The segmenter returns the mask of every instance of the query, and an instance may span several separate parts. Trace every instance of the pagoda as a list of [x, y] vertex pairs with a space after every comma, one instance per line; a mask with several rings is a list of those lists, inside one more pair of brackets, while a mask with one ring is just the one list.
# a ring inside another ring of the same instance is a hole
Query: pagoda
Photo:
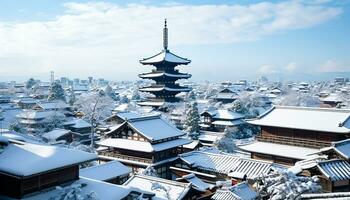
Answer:
[[150, 97], [147, 102], [142, 102], [138, 104], [143, 105], [154, 106], [156, 107], [164, 105], [164, 103], [169, 102], [171, 103], [180, 101], [181, 100], [175, 96], [182, 92], [189, 92], [191, 88], [179, 85], [176, 81], [180, 79], [187, 79], [191, 77], [191, 74], [184, 73], [180, 73], [178, 69], [175, 69], [176, 66], [181, 65], [185, 65], [190, 64], [191, 60], [178, 56], [170, 52], [168, 48], [168, 33], [167, 22], [165, 18], [165, 22], [163, 32], [163, 50], [159, 53], [151, 57], [140, 60], [140, 63], [144, 65], [151, 65], [155, 67], [151, 72], [139, 74], [139, 77], [143, 79], [150, 79], [156, 82], [152, 84], [152, 85], [138, 89], [142, 92], [148, 92], [154, 95], [156, 97]]

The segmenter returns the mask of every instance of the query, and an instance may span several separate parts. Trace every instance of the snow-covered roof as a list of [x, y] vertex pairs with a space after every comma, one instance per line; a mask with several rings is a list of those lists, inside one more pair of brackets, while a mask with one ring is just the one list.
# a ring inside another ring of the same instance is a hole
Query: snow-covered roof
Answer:
[[149, 101], [146, 101], [142, 102], [138, 102], [137, 104], [141, 106], [153, 106], [160, 107], [165, 105], [165, 102], [161, 102]]
[[217, 120], [211, 123], [215, 125], [230, 126], [235, 126], [246, 122], [242, 121], [244, 120], [240, 120], [228, 121]]
[[195, 151], [187, 153], [180, 155], [180, 159], [192, 167], [210, 171], [228, 174], [231, 172], [240, 172], [246, 174], [248, 178], [252, 179], [259, 175], [265, 174], [270, 170], [272, 166], [272, 162], [261, 161], [252, 159], [242, 158], [232, 155], [211, 153], [199, 151]]
[[217, 109], [213, 110], [209, 110], [205, 111], [200, 115], [204, 115], [202, 114], [206, 113], [210, 114], [213, 118], [217, 119], [226, 120], [235, 120], [244, 118], [244, 116], [242, 114], [225, 109]]
[[96, 180], [105, 181], [107, 181], [113, 179], [117, 177], [123, 176], [128, 174], [131, 173], [131, 169], [123, 164], [116, 160], [114, 160], [103, 164], [85, 168], [81, 169], [79, 173], [81, 177], [84, 177]]
[[305, 200], [343, 200], [350, 199], [350, 192], [332, 192], [330, 193], [315, 193], [305, 194], [301, 194], [300, 199]]
[[348, 180], [350, 179], [350, 163], [344, 160], [340, 160], [336, 159], [337, 160], [330, 160], [319, 162], [317, 166], [320, 171], [331, 180], [333, 181]]
[[257, 198], [258, 197], [258, 193], [251, 188], [248, 184], [247, 182], [241, 182], [241, 183], [226, 189], [221, 189], [217, 190], [215, 194], [212, 197], [213, 200], [253, 200]]
[[[103, 200], [113, 200], [122, 199], [128, 196], [134, 189], [123, 186], [113, 184], [101, 181], [81, 177], [80, 179], [72, 183], [72, 185], [82, 185], [81, 190], [81, 196], [85, 196], [93, 192], [95, 193], [98, 199]], [[58, 190], [45, 190], [35, 194], [24, 198], [21, 200], [32, 200], [45, 199], [49, 199], [57, 197], [60, 193], [62, 191]], [[142, 188], [138, 189], [135, 190], [139, 192]]]
[[180, 178], [175, 179], [178, 181], [185, 180], [189, 183], [191, 183], [194, 188], [200, 191], [205, 191], [209, 189], [213, 188], [213, 185], [207, 183], [203, 181], [197, 177], [196, 178], [195, 174], [191, 173], [192, 174], [185, 175]]
[[155, 193], [155, 196], [151, 199], [158, 200], [178, 200], [182, 199], [186, 196], [189, 191], [191, 187], [191, 183], [183, 183], [165, 179], [154, 177], [142, 175], [133, 175], [128, 181], [124, 183], [124, 186], [127, 186], [133, 188], [142, 188], [143, 191]]
[[46, 110], [64, 109], [71, 107], [66, 103], [62, 101], [46, 101], [44, 102], [37, 102], [37, 105], [43, 109]]
[[320, 101], [327, 102], [333, 102], [337, 103], [339, 102], [343, 102], [345, 99], [338, 94], [336, 93], [333, 93], [329, 94], [329, 95], [325, 97], [320, 97], [320, 99], [319, 97]]
[[55, 141], [59, 138], [72, 132], [70, 130], [62, 129], [55, 129], [49, 132], [44, 133], [42, 136], [42, 137], [51, 142]]
[[49, 117], [58, 116], [63, 116], [63, 114], [59, 112], [55, 111], [44, 111], [28, 110], [24, 110], [24, 111], [20, 113], [15, 117], [26, 119], [44, 119]]
[[114, 138], [110, 138], [102, 140], [97, 143], [102, 146], [112, 147], [121, 149], [125, 149], [134, 151], [147, 152], [151, 152], [160, 151], [172, 148], [181, 146], [187, 144], [188, 144], [192, 141], [186, 139], [182, 139], [182, 138], [160, 143], [154, 144], [153, 145], [149, 142], [139, 141], [126, 139]]
[[150, 64], [155, 64], [163, 62], [168, 62], [176, 64], [182, 64], [186, 65], [190, 63], [192, 61], [185, 58], [183, 58], [172, 53], [168, 50], [163, 50], [163, 51], [151, 57], [140, 60], [140, 63], [145, 64], [143, 65]]
[[128, 119], [128, 120], [130, 119], [139, 118], [143, 116], [141, 115], [140, 114], [135, 112], [131, 112], [127, 111], [128, 112], [122, 112], [116, 113], [116, 117], [117, 116], [122, 119], [124, 120]]
[[296, 159], [301, 160], [310, 158], [309, 154], [310, 155], [318, 153], [318, 149], [314, 149], [305, 147], [301, 147], [288, 145], [265, 142], [264, 142], [257, 141], [249, 144], [240, 145], [237, 147], [244, 151], [259, 153], [284, 157]]
[[[59, 147], [34, 144], [18, 142], [14, 143], [10, 143], [0, 155], [0, 172], [3, 172], [15, 175], [16, 176], [28, 176], [51, 170], [67, 166], [74, 165], [92, 160], [97, 159], [97, 155], [77, 150]], [[24, 162], [21, 164], [17, 163], [20, 161]]]
[[91, 127], [91, 124], [88, 122], [82, 119], [76, 118], [75, 119], [65, 122], [64, 125], [68, 125], [73, 128], [87, 128]]
[[191, 76], [191, 74], [177, 73], [173, 74], [164, 72], [154, 72], [150, 73], [140, 74], [139, 77], [144, 78], [152, 78], [165, 76], [169, 77], [182, 78], [190, 78]]
[[149, 116], [137, 118], [130, 119], [127, 121], [128, 125], [147, 138], [153, 141], [173, 137], [177, 137], [185, 135], [185, 133], [176, 128], [176, 127], [166, 120], [164, 119], [159, 115], [155, 116]]
[[183, 87], [174, 87], [174, 88], [163, 86], [150, 86], [148, 87], [144, 87], [139, 89], [140, 91], [147, 92], [151, 92], [168, 91], [184, 92], [188, 92], [192, 90], [191, 88]]
[[250, 124], [263, 126], [267, 126], [289, 128], [307, 130], [327, 132], [338, 133], [350, 133], [350, 110], [342, 109], [318, 108], [292, 107], [286, 106], [274, 106], [266, 113], [255, 120], [248, 121]]

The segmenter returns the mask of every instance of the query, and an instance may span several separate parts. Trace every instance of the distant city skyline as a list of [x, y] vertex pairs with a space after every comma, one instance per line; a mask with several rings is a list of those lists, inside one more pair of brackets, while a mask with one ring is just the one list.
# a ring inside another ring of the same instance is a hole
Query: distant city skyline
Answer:
[[0, 80], [25, 80], [31, 77], [50, 80], [50, 71], [55, 71], [55, 77], [64, 77], [85, 79], [89, 76], [111, 80], [139, 80], [137, 74], [149, 71], [151, 67], [143, 66], [139, 63], [140, 59], [148, 57], [162, 51], [162, 31], [164, 18], [168, 18], [169, 36], [169, 50], [192, 61], [190, 66], [179, 66], [181, 71], [193, 74], [192, 80], [208, 80], [212, 81], [225, 80], [250, 79], [263, 75], [284, 78], [323, 77], [325, 73], [339, 74], [350, 71], [350, 1], [308, 0], [280, 1], [250, 1], [246, 0], [234, 1], [176, 1], [105, 1], [101, 2], [85, 1], [36, 1], [32, 0], [17, 2], [6, 0], [0, 0]]

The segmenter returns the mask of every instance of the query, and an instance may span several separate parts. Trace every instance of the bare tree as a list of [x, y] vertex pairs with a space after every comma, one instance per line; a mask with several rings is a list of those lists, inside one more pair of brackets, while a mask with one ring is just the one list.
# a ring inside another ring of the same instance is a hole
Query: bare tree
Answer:
[[114, 105], [114, 101], [108, 96], [100, 93], [98, 92], [93, 92], [89, 93], [80, 95], [74, 105], [77, 111], [82, 112], [84, 115], [84, 119], [91, 123], [92, 127], [91, 128], [91, 146], [94, 146], [94, 132], [95, 127], [99, 121], [100, 121], [111, 115], [111, 111]]

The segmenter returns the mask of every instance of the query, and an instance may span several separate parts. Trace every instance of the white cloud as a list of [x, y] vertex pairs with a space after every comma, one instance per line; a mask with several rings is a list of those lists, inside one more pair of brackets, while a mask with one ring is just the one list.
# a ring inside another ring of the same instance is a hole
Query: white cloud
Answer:
[[298, 66], [295, 62], [292, 62], [290, 63], [285, 67], [288, 73], [289, 72], [295, 72], [297, 70]]
[[[65, 12], [48, 21], [14, 22], [8, 21], [0, 22], [0, 66], [2, 74], [17, 74], [44, 73], [40, 70], [54, 70], [60, 75], [82, 76], [95, 75], [118, 79], [120, 76], [128, 78], [136, 77], [137, 72], [144, 71], [138, 64], [137, 59], [150, 56], [146, 53], [154, 53], [161, 48], [162, 21], [165, 17], [169, 19], [170, 46], [185, 44], [206, 44], [229, 43], [256, 40], [268, 35], [290, 30], [310, 27], [330, 20], [341, 14], [342, 9], [337, 7], [330, 7], [317, 4], [307, 4], [296, 1], [289, 1], [280, 3], [271, 3], [265, 2], [246, 5], [196, 5], [172, 4], [161, 6], [139, 5], [134, 4], [125, 6], [111, 3], [65, 3]], [[10, 62], [18, 59], [23, 61]]]
[[273, 66], [269, 65], [262, 65], [259, 69], [258, 71], [260, 75], [268, 75], [273, 74], [277, 72], [275, 68]]
[[340, 72], [349, 71], [350, 69], [350, 67], [343, 64], [341, 64], [333, 60], [328, 60], [322, 64], [319, 69], [320, 72]]

